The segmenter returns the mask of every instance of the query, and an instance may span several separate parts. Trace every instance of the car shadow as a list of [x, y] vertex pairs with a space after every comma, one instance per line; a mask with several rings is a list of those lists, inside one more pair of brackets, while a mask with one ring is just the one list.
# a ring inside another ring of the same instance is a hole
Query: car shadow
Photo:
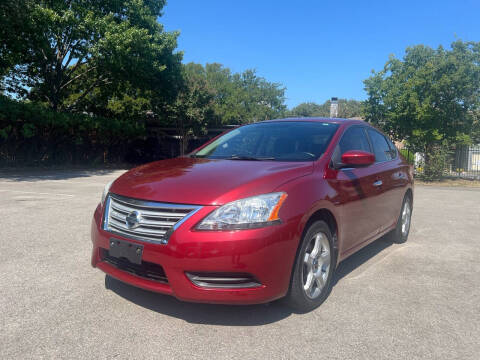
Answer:
[[360, 250], [341, 262], [337, 268], [335, 273], [335, 277], [333, 283], [333, 287], [342, 279], [348, 275], [353, 271], [372, 258], [376, 256], [384, 250], [394, 244], [390, 239], [388, 235], [383, 236]]
[[[258, 326], [276, 322], [289, 317], [294, 311], [285, 305], [281, 300], [259, 305], [222, 305], [182, 302], [171, 296], [150, 292], [124, 283], [107, 275], [105, 275], [105, 287], [127, 300], [137, 305], [165, 315], [175, 317], [191, 323], [230, 326]], [[351, 256], [342, 262], [337, 269], [333, 283], [333, 287], [345, 277], [361, 265], [393, 244], [388, 238], [382, 237]]]
[[131, 302], [148, 309], [165, 315], [182, 319], [190, 323], [199, 324], [219, 325], [230, 326], [256, 326], [263, 325], [279, 321], [291, 315], [292, 311], [279, 301], [265, 304], [253, 305], [224, 305], [195, 303], [183, 302], [171, 296], [154, 293], [123, 283], [107, 275], [105, 277], [105, 287]]
[[86, 170], [76, 169], [40, 169], [30, 168], [28, 169], [0, 169], [0, 180], [13, 181], [17, 182], [26, 181], [30, 182], [34, 181], [57, 180], [66, 180], [91, 177], [92, 176], [97, 176], [108, 175], [120, 170], [127, 171], [124, 169], [90, 169]]

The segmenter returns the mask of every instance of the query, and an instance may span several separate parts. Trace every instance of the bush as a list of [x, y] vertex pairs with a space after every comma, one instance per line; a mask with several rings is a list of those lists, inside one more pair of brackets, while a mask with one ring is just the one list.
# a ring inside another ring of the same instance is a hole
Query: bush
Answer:
[[449, 150], [447, 144], [437, 145], [430, 147], [430, 151], [425, 154], [425, 159], [423, 169], [421, 176], [422, 180], [427, 181], [432, 181], [441, 180], [444, 176], [449, 155]]
[[122, 161], [128, 148], [129, 141], [144, 134], [144, 126], [131, 121], [122, 119], [97, 117], [84, 114], [58, 113], [50, 110], [40, 104], [16, 101], [0, 95], [0, 164], [10, 165], [19, 164], [69, 164], [117, 162]]
[[410, 151], [407, 149], [401, 149], [399, 150], [401, 154], [406, 160], [409, 164], [414, 165], [415, 159], [415, 152], [411, 151]]

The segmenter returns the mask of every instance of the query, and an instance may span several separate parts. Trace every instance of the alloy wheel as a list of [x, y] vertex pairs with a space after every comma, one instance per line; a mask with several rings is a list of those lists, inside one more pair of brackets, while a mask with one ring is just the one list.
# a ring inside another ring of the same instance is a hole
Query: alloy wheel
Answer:
[[406, 236], [408, 233], [410, 228], [411, 218], [411, 211], [410, 200], [407, 198], [405, 201], [404, 206], [402, 210], [401, 221], [401, 226], [402, 236]]
[[327, 235], [322, 232], [320, 232], [312, 236], [306, 248], [304, 259], [302, 278], [303, 278], [303, 288], [308, 298], [313, 299], [317, 298], [321, 293], [327, 281], [330, 269], [330, 244]]

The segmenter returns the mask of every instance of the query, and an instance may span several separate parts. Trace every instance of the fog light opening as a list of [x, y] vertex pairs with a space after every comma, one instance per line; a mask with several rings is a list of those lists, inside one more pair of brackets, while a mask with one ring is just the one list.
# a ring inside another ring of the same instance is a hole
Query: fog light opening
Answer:
[[260, 287], [261, 283], [256, 280], [253, 276], [249, 274], [229, 273], [191, 273], [187, 272], [186, 275], [191, 282], [195, 285], [199, 287], [206, 288], [230, 288], [234, 289], [243, 288], [251, 288]]

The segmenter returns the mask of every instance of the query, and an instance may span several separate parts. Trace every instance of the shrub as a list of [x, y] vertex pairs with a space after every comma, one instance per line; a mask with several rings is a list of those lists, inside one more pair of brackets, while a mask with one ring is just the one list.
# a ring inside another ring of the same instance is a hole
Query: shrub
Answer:
[[12, 100], [4, 96], [0, 96], [0, 164], [63, 164], [67, 163], [72, 164], [113, 161], [114, 162], [122, 161], [130, 140], [144, 134], [144, 127], [132, 121], [123, 119], [98, 117], [85, 114], [59, 113], [50, 110], [40, 104]]
[[425, 155], [425, 159], [424, 164], [423, 171], [421, 175], [422, 180], [427, 181], [434, 181], [442, 179], [445, 173], [447, 161], [450, 154], [448, 147], [446, 144], [431, 146], [429, 151]]
[[407, 149], [401, 149], [399, 150], [402, 156], [406, 159], [409, 164], [414, 165], [415, 159], [415, 152], [411, 151], [410, 151]]

